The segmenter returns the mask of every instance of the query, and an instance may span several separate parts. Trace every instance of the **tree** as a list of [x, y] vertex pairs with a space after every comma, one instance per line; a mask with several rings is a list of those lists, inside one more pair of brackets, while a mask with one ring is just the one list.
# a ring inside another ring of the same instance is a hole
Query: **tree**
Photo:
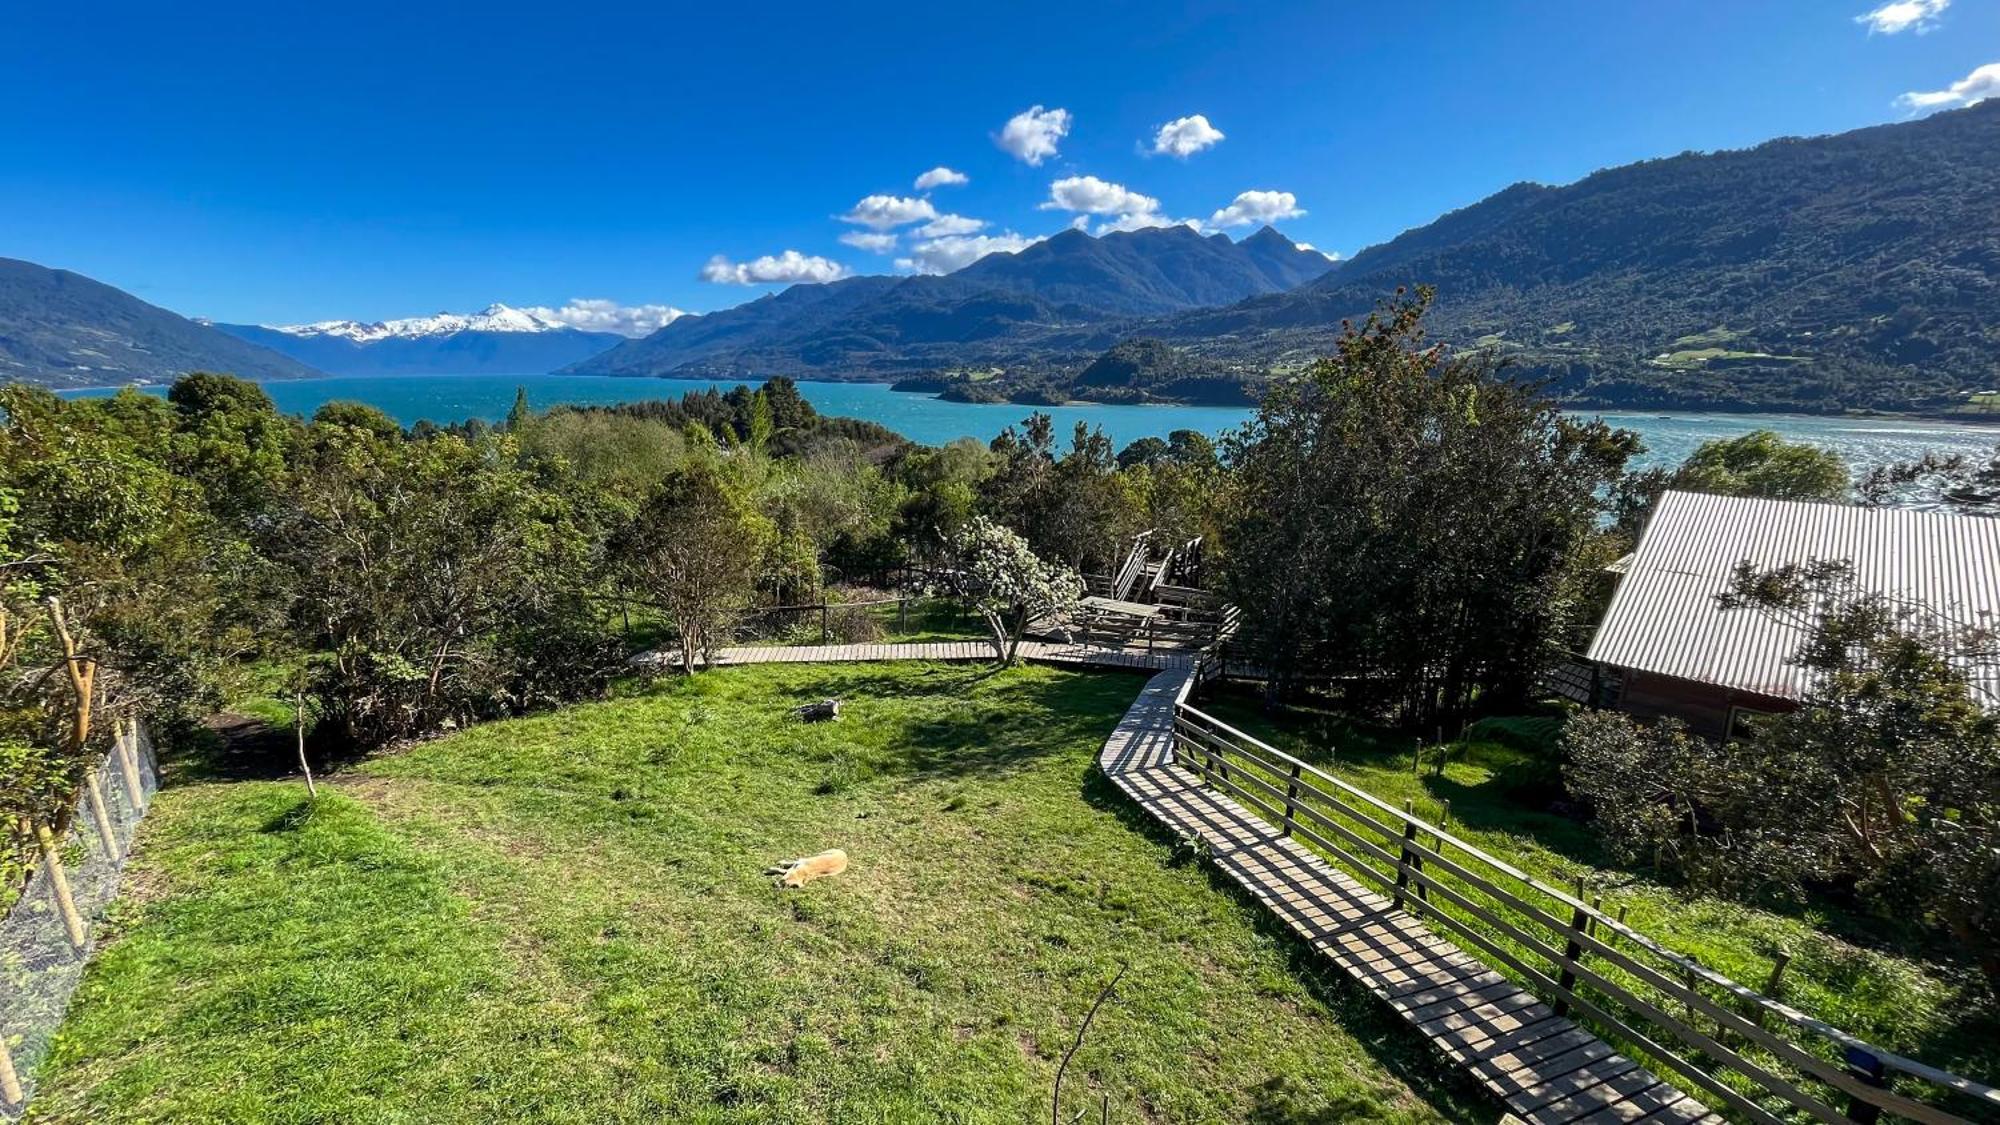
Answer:
[[1011, 666], [1018, 658], [1019, 645], [1028, 626], [1037, 620], [1069, 612], [1083, 593], [1084, 583], [1074, 571], [1038, 558], [1021, 535], [984, 517], [975, 517], [955, 536], [953, 547], [957, 565], [953, 581], [956, 591], [972, 605], [988, 626], [998, 662]]
[[1569, 786], [1595, 806], [1597, 820], [1616, 849], [1631, 858], [1645, 858], [1707, 890], [1798, 897], [1811, 885], [1850, 892], [1886, 918], [1915, 920], [1945, 930], [2000, 987], [2000, 720], [1992, 693], [2000, 678], [2000, 646], [1989, 623], [1959, 621], [1932, 606], [1855, 591], [1852, 568], [1844, 562], [1815, 562], [1760, 571], [1745, 564], [1722, 599], [1731, 610], [1767, 613], [1797, 629], [1803, 641], [1794, 661], [1808, 673], [1806, 693], [1797, 711], [1764, 720], [1752, 736], [1719, 745], [1690, 737], [1670, 724], [1643, 731], [1616, 715], [1573, 722], [1566, 736]]
[[1334, 351], [1302, 377], [1275, 385], [1252, 422], [1226, 444], [1235, 475], [1224, 504], [1225, 587], [1244, 615], [1243, 641], [1273, 674], [1273, 689], [1282, 693], [1308, 677], [1338, 684], [1351, 706], [1429, 730], [1482, 708], [1516, 708], [1530, 696], [1548, 655], [1588, 607], [1574, 578], [1591, 563], [1603, 501], [1637, 443], [1632, 434], [1566, 418], [1534, 388], [1507, 380], [1481, 360], [1460, 358], [1423, 342], [1421, 322], [1430, 294], [1422, 291], [1345, 330]]
[[764, 554], [774, 541], [774, 528], [709, 456], [696, 457], [686, 467], [669, 475], [642, 505], [612, 544], [612, 552], [637, 588], [652, 595], [668, 613], [678, 629], [684, 672], [695, 672], [697, 656], [712, 657], [717, 641], [732, 615], [750, 601]]
[[546, 466], [523, 466], [512, 436], [404, 435], [370, 411], [322, 411], [302, 442], [283, 504], [260, 526], [259, 549], [285, 569], [290, 586], [288, 616], [299, 651], [325, 654], [313, 663], [313, 690], [324, 727], [362, 747], [582, 696], [599, 688], [617, 661], [589, 603], [595, 587], [593, 510], [589, 496]]
[[1622, 484], [1616, 501], [1619, 528], [1635, 538], [1660, 494], [1669, 489], [1718, 495], [1829, 502], [1846, 502], [1853, 489], [1847, 466], [1835, 452], [1806, 443], [1786, 441], [1772, 430], [1757, 430], [1739, 437], [1705, 442], [1673, 470], [1655, 468], [1631, 474]]

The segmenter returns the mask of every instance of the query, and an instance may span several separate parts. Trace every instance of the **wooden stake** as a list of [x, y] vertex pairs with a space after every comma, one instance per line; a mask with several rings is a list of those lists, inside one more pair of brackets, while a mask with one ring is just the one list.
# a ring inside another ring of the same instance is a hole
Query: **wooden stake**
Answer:
[[75, 904], [61, 860], [55, 838], [46, 824], [37, 824], [35, 828], [36, 835], [51, 882], [51, 887], [64, 923], [68, 938], [79, 954], [87, 947], [87, 934], [82, 918]]
[[0, 1035], [0, 1105], [18, 1110], [24, 1103], [25, 1095], [4, 1038]]
[[136, 740], [136, 725], [129, 727], [121, 720], [115, 729], [114, 752], [119, 764], [134, 815], [143, 814], [146, 806], [146, 799], [138, 768]]
[[123, 852], [122, 842], [116, 836], [103, 798], [102, 789], [96, 770], [92, 769], [85, 774], [86, 795], [90, 806], [94, 822], [101, 839], [105, 855], [114, 861], [122, 858]]
[[300, 767], [304, 776], [309, 798], [316, 799], [316, 786], [306, 752], [305, 735], [305, 715], [304, 674], [302, 669], [296, 699], [295, 726], [297, 741], [297, 751]]

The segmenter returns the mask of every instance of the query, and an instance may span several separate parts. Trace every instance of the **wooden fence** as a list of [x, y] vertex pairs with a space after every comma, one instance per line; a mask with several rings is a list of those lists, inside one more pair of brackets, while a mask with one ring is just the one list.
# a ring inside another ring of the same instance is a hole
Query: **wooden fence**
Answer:
[[67, 831], [59, 839], [46, 824], [31, 827], [40, 855], [18, 899], [0, 916], [0, 1119], [19, 1117], [32, 1090], [32, 1076], [63, 1017], [92, 949], [99, 919], [117, 893], [121, 872], [138, 824], [158, 783], [150, 739], [141, 724], [118, 724], [106, 755], [84, 775]]
[[1411, 912], [1515, 979], [1572, 1019], [1585, 1023], [1628, 1053], [1701, 1092], [1736, 1117], [1769, 1125], [1807, 1118], [1834, 1125], [1871, 1125], [1885, 1113], [1915, 1122], [1960, 1125], [1967, 1120], [1946, 1106], [2000, 1120], [2000, 1090], [1885, 1051], [1737, 982], [1625, 925], [1594, 900], [1547, 885], [1455, 836], [1210, 716], [1187, 702], [1186, 691], [1176, 703], [1174, 759], [1214, 788], [1224, 791], [1390, 897], [1394, 907]]

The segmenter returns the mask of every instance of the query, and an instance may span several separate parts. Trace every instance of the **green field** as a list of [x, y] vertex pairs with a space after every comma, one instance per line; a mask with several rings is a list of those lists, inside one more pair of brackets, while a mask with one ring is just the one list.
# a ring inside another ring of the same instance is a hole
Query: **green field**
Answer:
[[[1130, 965], [1071, 1068], [1064, 1117], [1108, 1100], [1112, 1121], [1492, 1121], [1496, 1112], [1397, 1022], [1157, 832], [1092, 770], [1096, 750], [1141, 683], [1115, 673], [902, 664], [727, 668], [605, 703], [480, 727], [364, 763], [332, 778], [314, 804], [294, 784], [201, 782], [168, 787], [149, 814], [124, 901], [41, 1079], [35, 1118], [45, 1121], [993, 1121], [1045, 1120], [1058, 1062], [1104, 983]], [[759, 875], [768, 862], [833, 846], [854, 856], [848, 874], [782, 894]], [[848, 703], [838, 724], [801, 725], [784, 714], [793, 703], [827, 695]]]

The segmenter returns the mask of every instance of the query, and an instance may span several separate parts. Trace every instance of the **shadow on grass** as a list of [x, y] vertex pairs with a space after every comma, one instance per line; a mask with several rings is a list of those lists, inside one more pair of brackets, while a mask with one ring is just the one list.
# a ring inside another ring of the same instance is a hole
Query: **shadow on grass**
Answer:
[[[1497, 1122], [1502, 1110], [1475, 1080], [1439, 1055], [1401, 1017], [1317, 952], [1230, 877], [1212, 864], [1200, 865], [1210, 886], [1248, 916], [1256, 932], [1284, 952], [1287, 969], [1379, 1065], [1399, 1079], [1443, 1117], [1456, 1122]], [[1252, 1091], [1254, 1108], [1248, 1120], [1265, 1125], [1319, 1125], [1367, 1116], [1377, 1108], [1357, 1103], [1302, 1109], [1303, 1088], [1287, 1076], [1277, 1076]], [[1179, 842], [1175, 834], [1133, 802], [1093, 764], [1080, 793], [1087, 804], [1115, 815], [1126, 828], [1172, 851]]]
[[[852, 698], [959, 700], [966, 704], [903, 723], [882, 757], [871, 762], [871, 776], [915, 780], [962, 779], [1006, 773], [1051, 755], [1071, 753], [1079, 743], [1101, 744], [1130, 702], [1125, 691], [1138, 678], [1121, 676], [1109, 683], [1096, 677], [1024, 678], [992, 684], [1005, 670], [993, 665], [936, 665], [914, 677], [909, 672], [865, 671], [831, 673], [795, 686], [800, 701], [840, 695]], [[867, 721], [863, 713], [841, 721]]]

